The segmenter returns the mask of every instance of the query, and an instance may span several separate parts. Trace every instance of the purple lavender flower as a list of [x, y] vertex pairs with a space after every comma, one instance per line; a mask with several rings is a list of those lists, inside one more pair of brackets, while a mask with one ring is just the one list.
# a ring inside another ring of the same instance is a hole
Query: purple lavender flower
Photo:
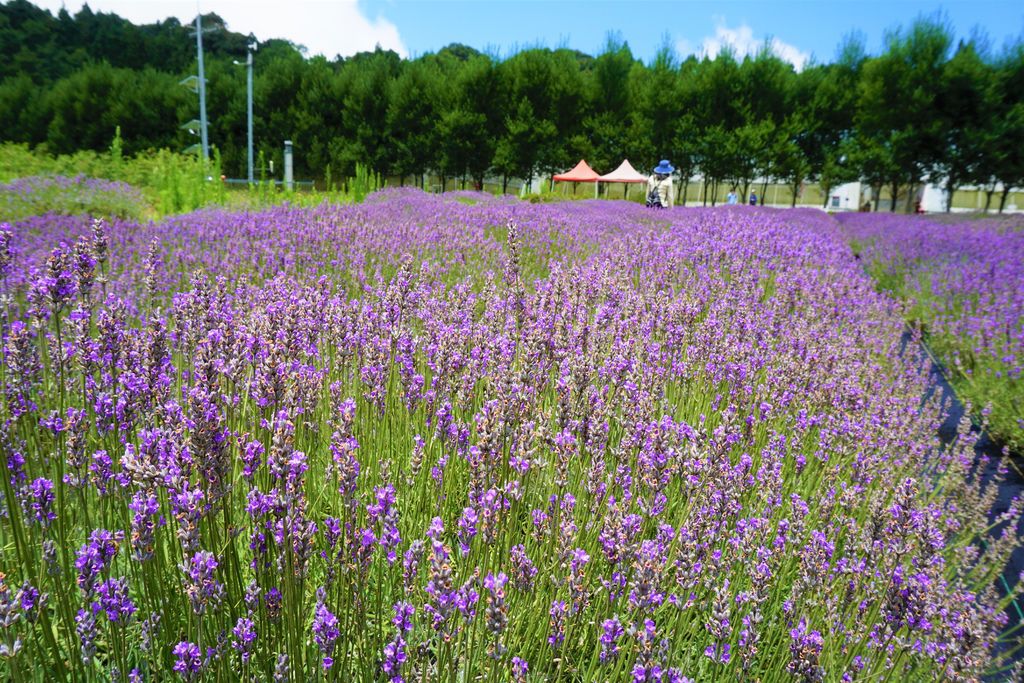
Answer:
[[453, 586], [452, 572], [448, 550], [443, 544], [436, 540], [431, 540], [429, 557], [428, 580], [424, 590], [430, 599], [424, 607], [425, 612], [431, 616], [431, 628], [444, 636], [448, 635], [449, 619], [455, 609], [456, 599], [456, 592]]
[[37, 478], [29, 484], [26, 505], [26, 515], [44, 528], [48, 528], [52, 521], [56, 519], [56, 515], [53, 510], [53, 504], [55, 500], [54, 487], [52, 481], [44, 478]]
[[129, 595], [128, 582], [126, 578], [109, 579], [99, 584], [95, 592], [96, 599], [92, 604], [92, 613], [96, 614], [105, 613], [109, 621], [121, 625], [126, 625], [136, 611], [136, 606]]
[[87, 665], [90, 664], [97, 651], [96, 642], [98, 631], [95, 618], [90, 610], [81, 609], [77, 614], [75, 620], [76, 633], [78, 636], [80, 644], [80, 654], [82, 662]]
[[415, 607], [407, 602], [399, 602], [394, 605], [395, 615], [392, 620], [393, 625], [397, 628], [400, 633], [404, 634], [412, 631], [412, 619], [415, 613]]
[[397, 526], [398, 516], [394, 487], [390, 484], [382, 487], [374, 487], [375, 502], [367, 506], [367, 511], [371, 522], [379, 522], [382, 526], [379, 543], [386, 551], [389, 564], [393, 564], [397, 558], [397, 554], [395, 550], [401, 542], [401, 537]]
[[26, 580], [17, 594], [21, 610], [26, 621], [30, 623], [35, 623], [39, 615], [39, 610], [45, 608], [48, 601], [48, 594], [42, 593]]
[[385, 645], [383, 653], [383, 658], [381, 666], [383, 671], [391, 683], [404, 683], [404, 679], [401, 674], [401, 669], [407, 658], [405, 641], [401, 636], [397, 636], [391, 641]]
[[289, 680], [290, 670], [289, 660], [287, 654], [281, 653], [277, 655], [273, 676], [274, 683], [284, 683]]
[[335, 642], [340, 635], [337, 618], [327, 607], [323, 602], [318, 602], [315, 609], [312, 625], [313, 639], [320, 649], [323, 656], [322, 665], [325, 670], [329, 670], [333, 664], [333, 653]]
[[403, 585], [407, 591], [412, 591], [418, 577], [419, 569], [421, 563], [425, 555], [425, 542], [421, 539], [416, 539], [410, 544], [410, 548], [404, 553], [403, 560]]
[[216, 558], [211, 552], [201, 551], [190, 557], [180, 568], [185, 575], [185, 590], [193, 609], [196, 614], [205, 614], [209, 609], [218, 607], [224, 595], [224, 586], [215, 579], [214, 575], [218, 565]]
[[824, 639], [818, 631], [808, 629], [806, 620], [801, 619], [796, 627], [790, 631], [790, 644], [791, 658], [786, 668], [807, 683], [815, 682], [824, 680], [825, 672], [818, 662], [824, 646]]
[[283, 597], [280, 591], [277, 587], [272, 587], [266, 591], [264, 602], [267, 611], [267, 615], [271, 622], [276, 622], [280, 619], [282, 607]]
[[0, 282], [6, 279], [10, 273], [13, 261], [13, 253], [10, 246], [13, 236], [8, 223], [0, 223]]
[[203, 663], [201, 650], [196, 644], [186, 641], [181, 641], [174, 646], [172, 653], [175, 657], [175, 661], [172, 668], [183, 681], [193, 681], [198, 680], [203, 667]]
[[233, 637], [232, 646], [240, 655], [243, 664], [248, 663], [251, 657], [253, 648], [257, 635], [254, 622], [250, 619], [246, 617], [240, 617], [237, 621], [235, 626], [232, 630]]
[[139, 647], [142, 652], [148, 654], [153, 651], [154, 641], [160, 630], [160, 625], [161, 617], [159, 613], [154, 612], [140, 622], [140, 638]]
[[107, 495], [112, 481], [116, 483], [119, 481], [116, 476], [113, 470], [113, 462], [105, 450], [99, 450], [94, 453], [89, 466], [89, 470], [93, 484], [101, 495]]
[[261, 465], [263, 460], [264, 448], [263, 444], [255, 440], [246, 442], [242, 452], [241, 459], [243, 466], [242, 475], [251, 482], [257, 470]]
[[455, 594], [455, 605], [466, 621], [470, 622], [476, 617], [476, 607], [479, 601], [478, 580], [478, 574], [469, 579], [459, 587]]
[[471, 507], [465, 507], [458, 523], [459, 532], [458, 533], [461, 552], [463, 556], [467, 555], [470, 550], [470, 543], [477, 533], [477, 526], [478, 516], [476, 510]]
[[153, 494], [137, 491], [133, 496], [128, 508], [132, 512], [131, 523], [131, 534], [130, 539], [132, 551], [131, 555], [132, 559], [138, 562], [146, 562], [154, 556], [155, 547], [155, 532], [157, 527], [163, 525], [163, 518], [159, 516], [160, 507], [158, 497]]
[[431, 521], [427, 533], [428, 538], [439, 541], [444, 533], [444, 526], [440, 517], [434, 517]]
[[100, 574], [108, 569], [112, 560], [118, 552], [118, 545], [123, 533], [114, 534], [104, 529], [96, 529], [90, 533], [89, 540], [79, 550], [76, 557], [75, 567], [78, 573], [77, 582], [79, 587], [87, 596], [91, 595], [96, 582]]
[[599, 640], [601, 648], [599, 659], [603, 663], [615, 658], [619, 652], [618, 642], [625, 632], [618, 619], [614, 617], [602, 622], [602, 634]]
[[533, 589], [534, 580], [538, 573], [538, 570], [527, 554], [523, 544], [514, 545], [510, 550], [511, 573], [513, 585], [518, 589], [522, 591], [529, 591]]
[[528, 663], [523, 659], [517, 656], [516, 656], [511, 659], [513, 680], [517, 683], [525, 683], [529, 668]]
[[565, 616], [567, 612], [566, 602], [557, 600], [553, 602], [549, 611], [550, 619], [550, 625], [548, 639], [549, 644], [553, 648], [558, 649], [564, 641], [565, 637]]

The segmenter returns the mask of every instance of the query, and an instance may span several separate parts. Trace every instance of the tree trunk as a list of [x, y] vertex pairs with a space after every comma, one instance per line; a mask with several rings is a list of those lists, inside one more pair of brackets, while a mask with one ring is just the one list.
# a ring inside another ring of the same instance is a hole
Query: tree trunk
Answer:
[[712, 199], [711, 204], [713, 208], [716, 204], [717, 199], [718, 183], [717, 178], [713, 183], [712, 188]]
[[899, 188], [898, 182], [893, 181], [891, 187], [891, 201], [890, 212], [895, 214], [897, 202], [898, 186]]
[[762, 183], [762, 190], [761, 195], [759, 198], [759, 205], [764, 207], [765, 198], [767, 191], [768, 182], [767, 177]]
[[917, 185], [912, 181], [909, 185], [906, 203], [906, 213], [913, 213], [915, 209], [914, 198], [916, 194], [917, 189]]
[[703, 190], [703, 206], [707, 206], [708, 191], [708, 187], [707, 178], [703, 176], [702, 180]]
[[952, 176], [947, 177], [946, 189], [947, 194], [946, 201], [945, 212], [950, 214], [953, 200], [953, 196], [958, 186]]
[[881, 183], [876, 186], [872, 186], [872, 190], [874, 202], [874, 212], [878, 212], [879, 208], [881, 189]]
[[999, 213], [1002, 214], [1004, 210], [1006, 201], [1011, 190], [1009, 185], [1004, 184], [1004, 189], [1002, 193], [1000, 198], [999, 209]]
[[[681, 184], [680, 189], [677, 193], [677, 202], [680, 206], [685, 207], [687, 199], [688, 188], [689, 182], [688, 178]], [[679, 194], [681, 191], [681, 201], [679, 198]]]
[[502, 195], [507, 194], [507, 190], [508, 178], [507, 174], [503, 174], [502, 187]]
[[987, 214], [990, 208], [991, 200], [993, 194], [995, 190], [993, 186], [992, 188], [986, 190], [986, 200], [984, 209], [984, 213]]

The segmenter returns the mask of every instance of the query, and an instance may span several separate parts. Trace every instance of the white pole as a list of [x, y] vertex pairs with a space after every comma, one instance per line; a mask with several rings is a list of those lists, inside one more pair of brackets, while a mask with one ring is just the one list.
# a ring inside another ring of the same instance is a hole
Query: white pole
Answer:
[[293, 190], [294, 186], [293, 177], [293, 148], [291, 139], [284, 141], [284, 180], [286, 189], [289, 191]]
[[253, 185], [254, 181], [254, 163], [253, 154], [254, 148], [253, 125], [253, 45], [250, 43], [248, 47], [247, 62], [247, 135], [248, 157], [248, 181], [249, 185]]
[[201, 14], [197, 14], [195, 22], [196, 27], [198, 62], [198, 81], [200, 110], [201, 132], [201, 142], [202, 152], [204, 160], [209, 160], [209, 150], [206, 107], [205, 90], [205, 78], [202, 37]]

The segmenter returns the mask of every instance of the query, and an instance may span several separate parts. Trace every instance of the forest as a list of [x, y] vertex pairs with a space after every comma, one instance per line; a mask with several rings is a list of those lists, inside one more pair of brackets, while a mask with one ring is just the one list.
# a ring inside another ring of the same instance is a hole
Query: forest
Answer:
[[[677, 55], [667, 43], [648, 64], [613, 34], [596, 57], [565, 48], [532, 47], [507, 55], [488, 54], [458, 43], [408, 60], [383, 49], [344, 58], [307, 57], [302, 47], [281, 39], [261, 40], [254, 56], [254, 123], [257, 154], [280, 168], [283, 139], [294, 140], [296, 176], [322, 181], [351, 176], [359, 163], [403, 184], [421, 184], [427, 174], [468, 186], [487, 178], [526, 179], [563, 170], [582, 158], [604, 173], [627, 157], [642, 171], [668, 157], [680, 171], [679, 194], [698, 191], [684, 180], [701, 174], [711, 187], [723, 183], [743, 189], [769, 180], [796, 188], [809, 181], [827, 189], [857, 178], [879, 192], [909, 196], [926, 180], [952, 192], [966, 185], [983, 189], [992, 208], [1001, 208], [1011, 188], [1024, 186], [1024, 41], [995, 46], [982, 34], [960, 40], [940, 17], [920, 17], [887, 33], [881, 53], [868, 54], [863, 36], [849, 35], [830, 62], [813, 62], [799, 71], [767, 49], [743, 58], [724, 50], [713, 59]], [[197, 97], [179, 82], [197, 71], [194, 29], [172, 18], [141, 27], [115, 15], [83, 9], [73, 15], [62, 9], [56, 17], [24, 0], [11, 0], [0, 10], [0, 141], [24, 143], [53, 155], [108, 148], [119, 125], [127, 156], [164, 148], [179, 151], [197, 141], [182, 124], [198, 116]], [[246, 166], [246, 69], [242, 66], [251, 37], [232, 32], [216, 14], [203, 15], [205, 60], [210, 143], [218, 149], [226, 175], [244, 178]]]

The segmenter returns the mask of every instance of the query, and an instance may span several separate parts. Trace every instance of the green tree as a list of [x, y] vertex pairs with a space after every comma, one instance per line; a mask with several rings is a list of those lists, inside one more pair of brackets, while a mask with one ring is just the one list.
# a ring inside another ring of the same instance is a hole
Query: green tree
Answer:
[[942, 153], [943, 137], [943, 123], [936, 100], [942, 84], [945, 61], [951, 44], [950, 29], [938, 21], [922, 19], [915, 22], [908, 32], [894, 31], [887, 36], [887, 49], [881, 56], [865, 61], [860, 82], [857, 115], [858, 134], [871, 141], [873, 150], [885, 150], [886, 166], [892, 175], [887, 179], [893, 198], [891, 210], [895, 211], [899, 186], [907, 186], [907, 206], [909, 210], [917, 186], [927, 177], [934, 175]]
[[951, 210], [954, 194], [961, 186], [977, 176], [977, 169], [985, 153], [986, 135], [994, 123], [991, 119], [996, 108], [994, 81], [994, 69], [984, 62], [974, 41], [960, 43], [952, 58], [945, 63], [941, 90], [937, 99], [937, 107], [942, 120], [943, 146], [935, 167], [937, 176], [944, 179], [947, 213]]
[[615, 37], [610, 36], [602, 53], [594, 60], [593, 67], [586, 77], [587, 104], [584, 128], [592, 146], [591, 165], [605, 173], [612, 170], [625, 158], [629, 157], [634, 148], [634, 137], [632, 131], [634, 123], [634, 105], [631, 84], [642, 70], [642, 65], [634, 59], [628, 45]]
[[[1003, 187], [999, 205], [1000, 213], [1004, 210], [1007, 197], [1013, 187], [1024, 187], [1024, 94], [1024, 41], [1020, 39], [1009, 46], [999, 61], [995, 79], [995, 111], [981, 131], [983, 153], [979, 166], [978, 177], [990, 188], [995, 189], [994, 181], [1000, 182]], [[986, 202], [986, 212], [991, 201], [991, 190], [989, 190]]]
[[391, 85], [387, 119], [390, 141], [394, 149], [394, 163], [389, 171], [401, 177], [412, 176], [422, 178], [428, 170], [440, 168], [441, 157], [438, 145], [439, 137], [437, 118], [442, 106], [442, 100], [448, 96], [441, 74], [435, 63], [419, 60], [408, 64]]
[[402, 71], [404, 63], [395, 52], [378, 49], [373, 52], [361, 53], [342, 61], [338, 74], [338, 89], [340, 93], [340, 128], [329, 144], [331, 164], [346, 176], [354, 176], [356, 163], [362, 163], [380, 172], [388, 172], [393, 168], [394, 151], [388, 127], [388, 113], [393, 82]]

